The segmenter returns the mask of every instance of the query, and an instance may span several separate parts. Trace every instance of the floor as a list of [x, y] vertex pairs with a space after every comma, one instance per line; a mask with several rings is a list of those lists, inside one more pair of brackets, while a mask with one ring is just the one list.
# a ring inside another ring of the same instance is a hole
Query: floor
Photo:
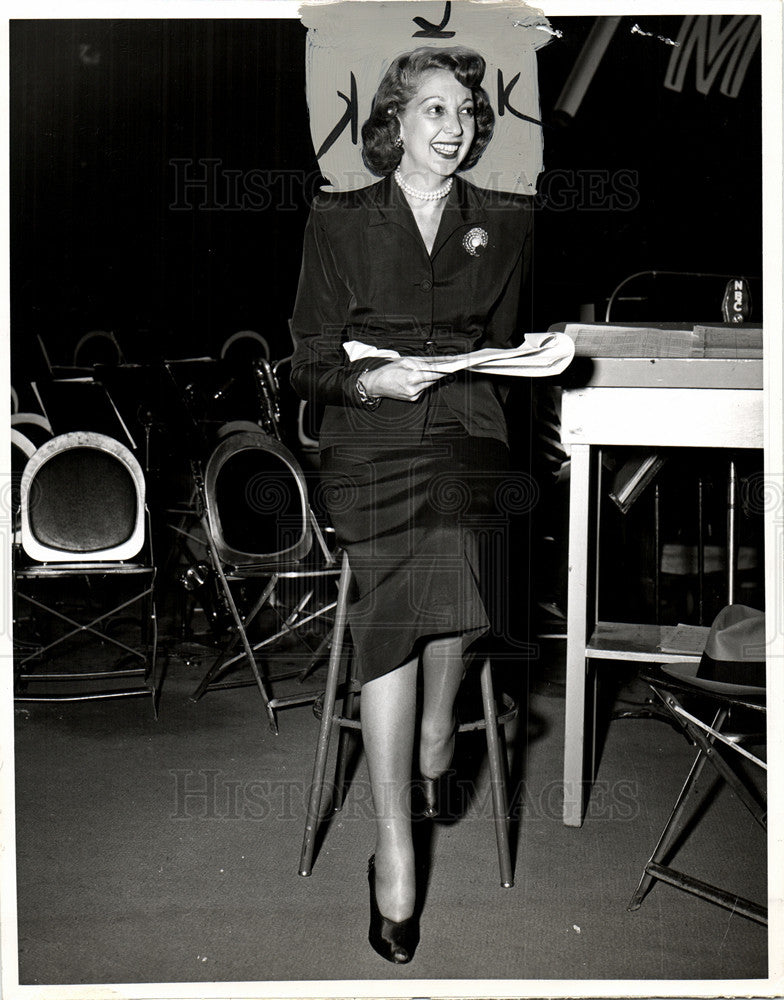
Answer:
[[[281, 711], [279, 736], [269, 730], [254, 687], [211, 692], [195, 703], [189, 698], [211, 660], [208, 647], [163, 635], [165, 679], [157, 721], [149, 697], [51, 705], [17, 703], [15, 717], [19, 978], [23, 984], [198, 983], [221, 997], [220, 983], [298, 982], [307, 995], [326, 995], [341, 980], [384, 981], [431, 980], [429, 996], [453, 981], [495, 980], [499, 992], [521, 980], [753, 980], [767, 976], [766, 928], [665, 885], [657, 884], [636, 913], [626, 907], [694, 754], [683, 738], [659, 721], [635, 719], [610, 722], [586, 819], [581, 829], [565, 828], [560, 820], [564, 692], [563, 641], [543, 639], [528, 662], [499, 663], [498, 680], [522, 704], [519, 724], [507, 734], [514, 797], [515, 887], [503, 890], [499, 884], [482, 734], [465, 734], [458, 743], [452, 821], [417, 825], [420, 853], [430, 859], [420, 945], [410, 966], [389, 966], [367, 945], [367, 859], [374, 845], [370, 790], [360, 753], [346, 802], [324, 830], [311, 878], [297, 874], [317, 725], [309, 705]], [[684, 868], [754, 899], [765, 900], [765, 836], [729, 790], [721, 790], [680, 850], [678, 861]], [[644, 701], [646, 690], [633, 673], [607, 665], [605, 689], [621, 708]], [[301, 663], [294, 648], [271, 664], [276, 671]], [[276, 693], [298, 690], [296, 680], [278, 683]], [[305, 686], [319, 687], [320, 671]]]

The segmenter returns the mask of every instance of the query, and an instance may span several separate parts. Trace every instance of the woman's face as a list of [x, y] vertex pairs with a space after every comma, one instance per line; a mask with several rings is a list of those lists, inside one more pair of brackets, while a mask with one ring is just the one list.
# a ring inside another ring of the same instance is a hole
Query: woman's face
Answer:
[[447, 70], [430, 70], [422, 75], [416, 92], [399, 116], [401, 137], [403, 141], [403, 153], [400, 165], [401, 171], [411, 183], [425, 185], [434, 183], [453, 174], [468, 152], [475, 136], [474, 107], [472, 93]]

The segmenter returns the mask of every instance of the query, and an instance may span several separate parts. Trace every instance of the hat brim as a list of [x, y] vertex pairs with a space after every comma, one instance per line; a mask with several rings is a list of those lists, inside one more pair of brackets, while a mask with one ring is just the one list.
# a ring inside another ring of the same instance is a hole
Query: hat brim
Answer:
[[692, 661], [690, 662], [664, 663], [660, 665], [663, 672], [696, 687], [707, 691], [730, 696], [757, 696], [766, 694], [766, 688], [752, 685], [745, 685], [716, 681], [703, 677], [696, 676], [700, 665], [699, 662]]

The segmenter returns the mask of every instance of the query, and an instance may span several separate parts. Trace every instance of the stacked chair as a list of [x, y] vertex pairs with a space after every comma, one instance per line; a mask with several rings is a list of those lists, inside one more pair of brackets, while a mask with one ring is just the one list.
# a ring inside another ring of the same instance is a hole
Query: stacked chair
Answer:
[[[71, 701], [150, 695], [156, 714], [160, 685], [156, 673], [157, 629], [154, 594], [155, 568], [151, 548], [144, 475], [135, 457], [124, 445], [105, 435], [85, 430], [52, 437], [30, 455], [22, 473], [19, 498], [19, 542], [14, 548], [15, 643], [15, 700]], [[109, 646], [120, 655], [118, 663], [93, 669], [59, 672], [47, 669], [54, 658], [75, 640], [98, 642], [102, 660]], [[131, 616], [137, 640], [116, 629]]]

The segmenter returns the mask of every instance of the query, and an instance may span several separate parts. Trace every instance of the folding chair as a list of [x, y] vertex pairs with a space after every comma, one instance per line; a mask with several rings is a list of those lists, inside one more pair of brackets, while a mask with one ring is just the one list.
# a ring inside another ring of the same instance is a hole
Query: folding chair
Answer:
[[[695, 674], [697, 664], [672, 664], [665, 669], [653, 670], [642, 675], [672, 722], [699, 751], [628, 907], [636, 911], [655, 881], [661, 881], [762, 924], [767, 924], [767, 908], [738, 895], [687, 874], [673, 867], [670, 863], [675, 844], [690, 816], [695, 816], [701, 787], [699, 781], [707, 763], [711, 764], [721, 779], [729, 785], [760, 826], [766, 831], [766, 798], [763, 781], [761, 789], [753, 780], [753, 773], [765, 775], [767, 768], [766, 762], [746, 747], [764, 743], [764, 735], [731, 733], [726, 727], [733, 713], [744, 713], [764, 726], [766, 717], [765, 690], [756, 686], [705, 681]], [[696, 697], [698, 701], [686, 708], [682, 701]]]
[[[218, 656], [191, 697], [195, 702], [208, 690], [256, 683], [272, 730], [277, 733], [276, 709], [315, 701], [318, 691], [283, 697], [273, 697], [268, 684], [294, 676], [304, 677], [329, 644], [329, 635], [323, 639], [316, 650], [308, 649], [310, 664], [302, 671], [269, 679], [254, 654], [287, 636], [297, 635], [303, 628], [335, 611], [336, 599], [318, 603], [317, 586], [308, 586], [291, 611], [282, 616], [277, 599], [274, 607], [280, 618], [279, 629], [252, 644], [247, 632], [265, 607], [271, 607], [282, 580], [304, 580], [316, 585], [321, 580], [339, 578], [340, 569], [309, 506], [304, 475], [294, 455], [279, 441], [260, 431], [239, 431], [220, 440], [208, 460], [203, 477], [197, 467], [193, 467], [199, 518], [205, 535], [211, 562], [233, 623], [233, 633], [229, 645]], [[261, 592], [246, 610], [241, 610], [234, 592], [250, 580], [264, 580]], [[253, 680], [219, 681], [229, 668], [244, 661], [250, 669]], [[315, 536], [322, 559], [314, 566], [303, 562], [312, 549]]]
[[[30, 457], [23, 471], [20, 489], [20, 543], [14, 550], [15, 624], [17, 651], [15, 658], [15, 699], [19, 701], [79, 701], [150, 694], [156, 716], [159, 688], [155, 670], [157, 639], [154, 593], [155, 571], [150, 545], [149, 519], [145, 505], [145, 483], [141, 468], [130, 451], [114, 439], [92, 432], [73, 432], [50, 439]], [[97, 669], [54, 672], [33, 670], [32, 663], [65, 653], [72, 639], [92, 639], [120, 651], [131, 666], [116, 664]], [[109, 632], [120, 616], [125, 618], [133, 607], [139, 610], [140, 641], [137, 647]], [[98, 690], [62, 692], [62, 686], [99, 681], [103, 686]], [[51, 626], [47, 642], [34, 629], [32, 639], [27, 638], [25, 624], [41, 627]], [[32, 693], [29, 688], [41, 682], [56, 683], [57, 691]], [[129, 589], [97, 612], [94, 605], [109, 598], [116, 585], [118, 590]], [[89, 601], [78, 601], [76, 581], [85, 582]], [[141, 677], [132, 687], [121, 687], [113, 682]], [[22, 608], [33, 611], [23, 619]]]

